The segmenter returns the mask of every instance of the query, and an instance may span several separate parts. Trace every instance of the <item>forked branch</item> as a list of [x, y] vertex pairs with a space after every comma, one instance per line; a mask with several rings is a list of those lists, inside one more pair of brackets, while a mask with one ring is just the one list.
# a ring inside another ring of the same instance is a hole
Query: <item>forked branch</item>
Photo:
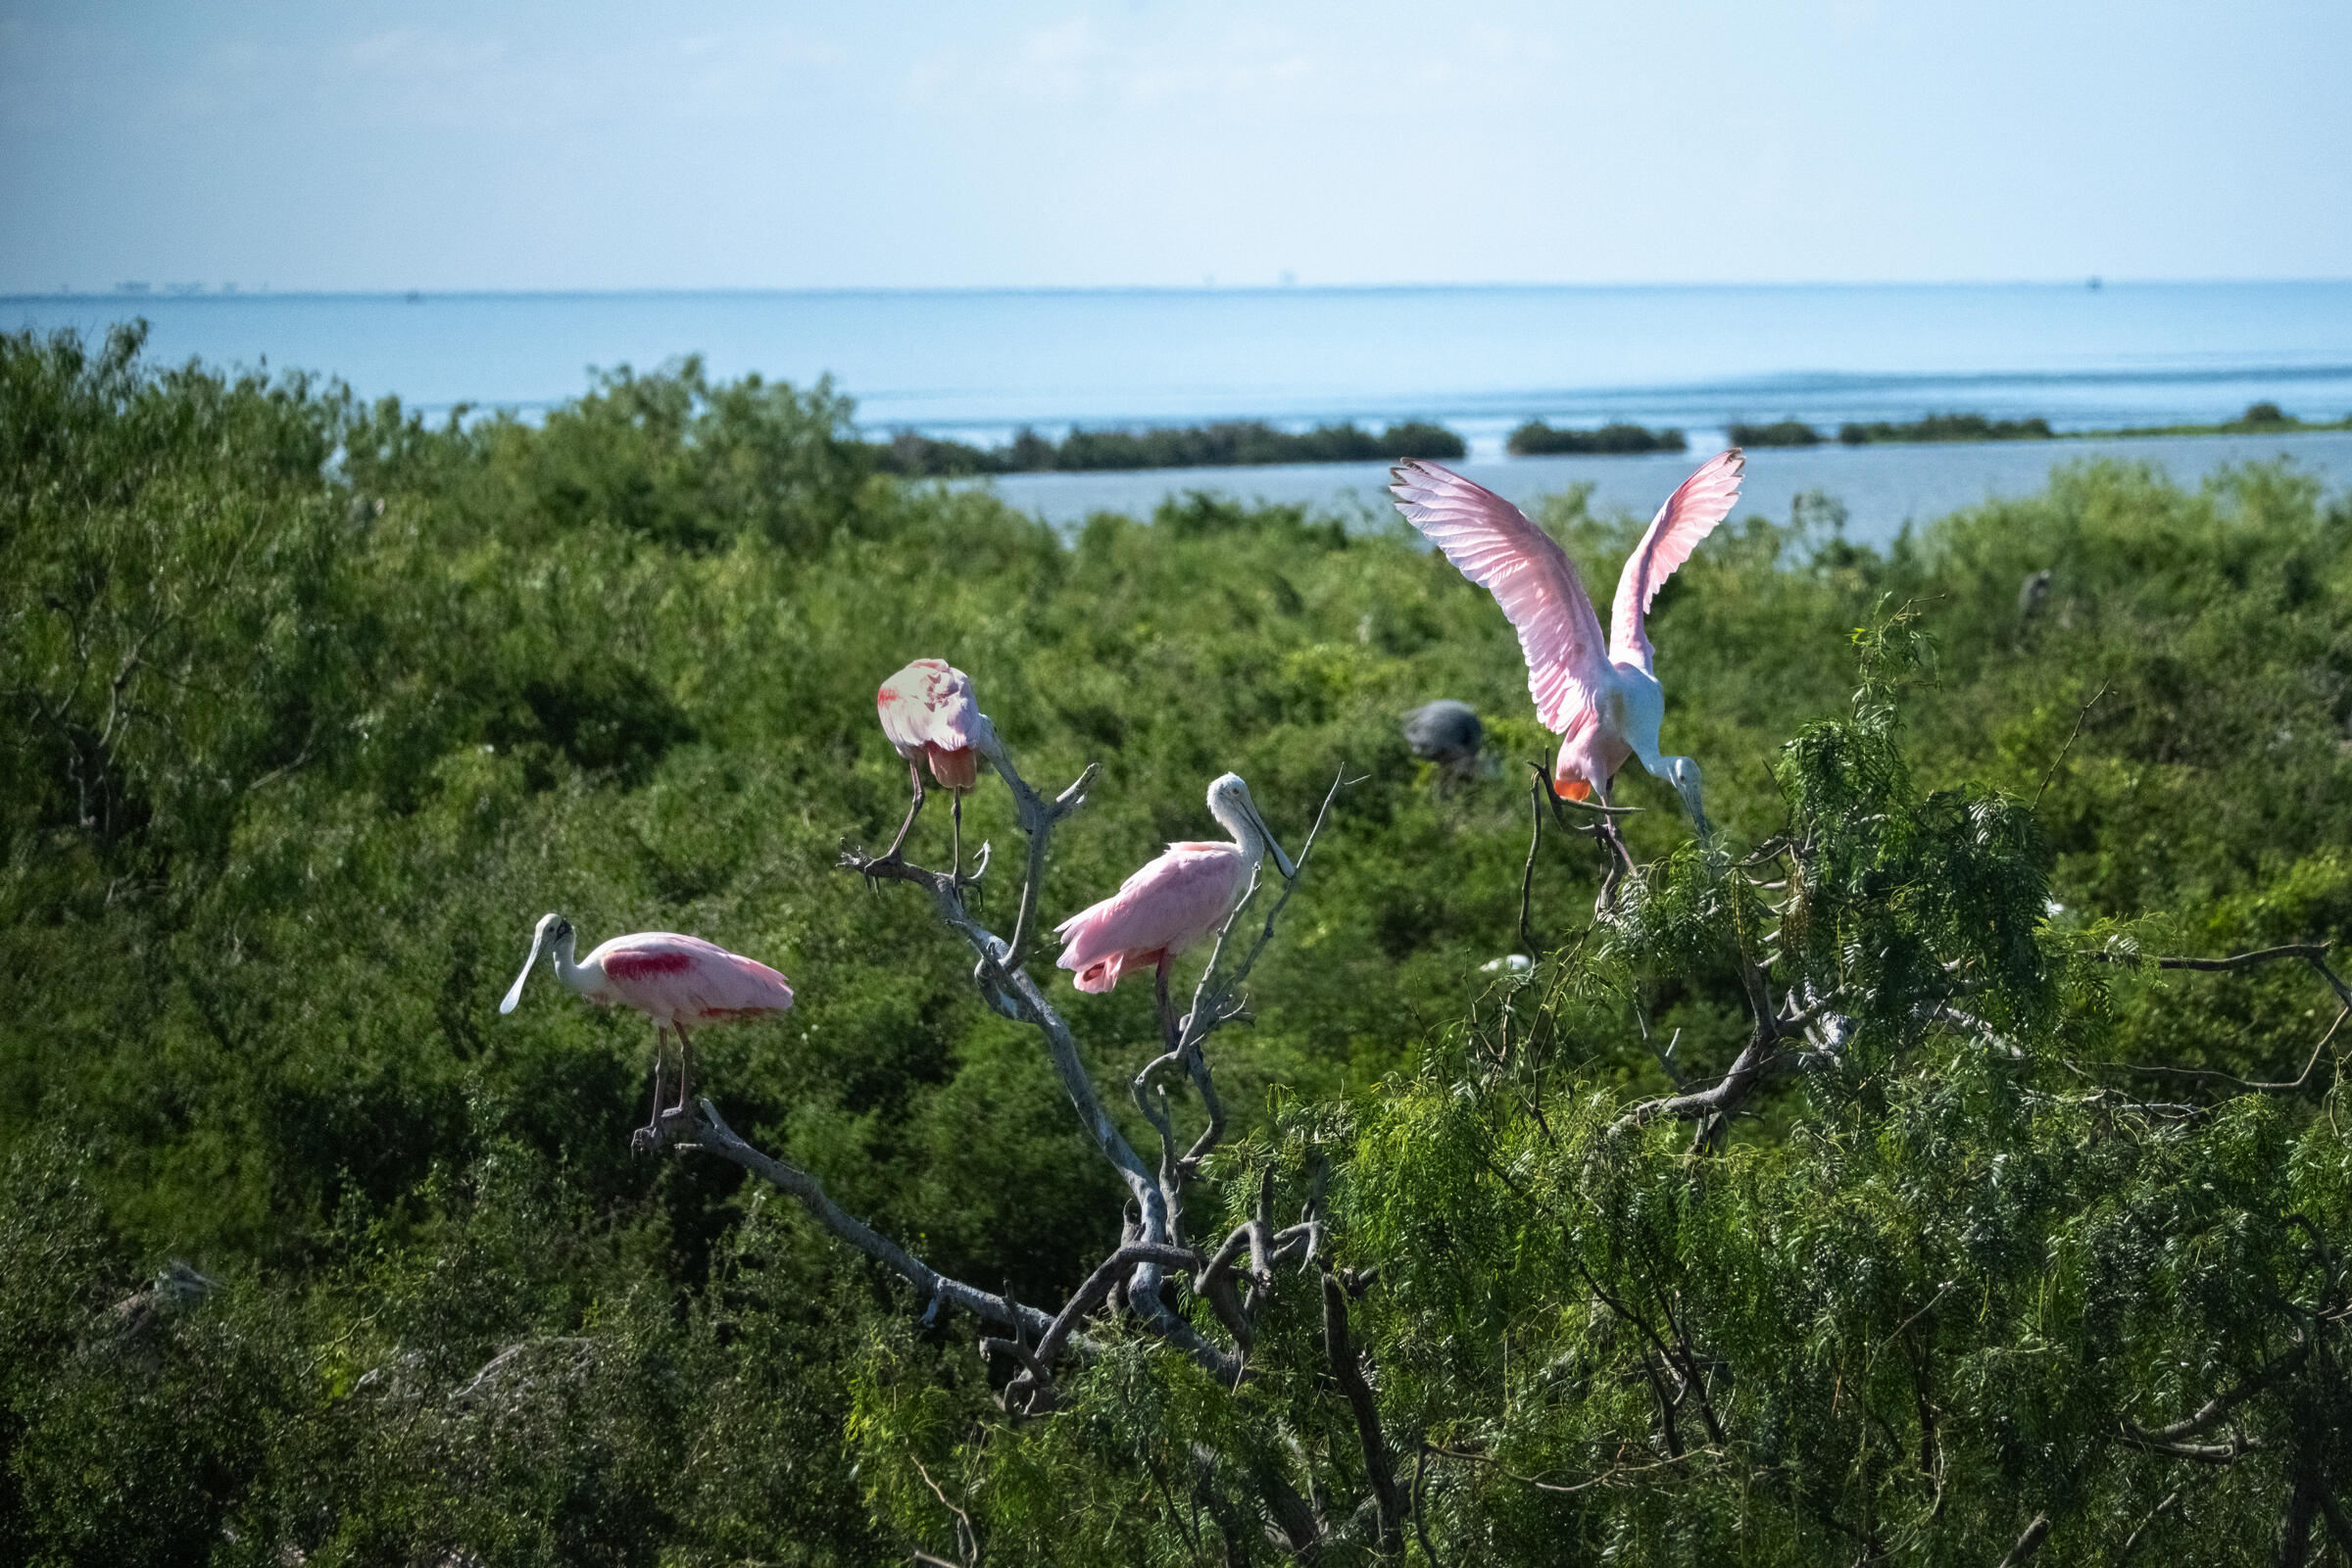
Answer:
[[[1270, 1189], [1261, 1196], [1260, 1216], [1235, 1233], [1213, 1261], [1182, 1244], [1179, 1227], [1182, 1183], [1222, 1135], [1225, 1116], [1200, 1044], [1220, 1025], [1243, 1013], [1243, 989], [1295, 888], [1345, 777], [1335, 779], [1279, 898], [1274, 901], [1247, 953], [1227, 962], [1228, 945], [1260, 891], [1254, 883], [1220, 931], [1206, 971], [1170, 1050], [1152, 1065], [1183, 1063], [1208, 1110], [1209, 1129], [1184, 1159], [1176, 1158], [1166, 1109], [1144, 1102], [1166, 1144], [1157, 1171], [1147, 1165], [1108, 1114], [1066, 1022], [1025, 968], [1038, 939], [1038, 910], [1052, 829], [1082, 805], [1098, 770], [1092, 763], [1060, 794], [1049, 800], [1026, 784], [1000, 739], [991, 734], [980, 748], [1010, 792], [1028, 853], [1009, 942], [975, 917], [962, 894], [986, 869], [991, 849], [982, 845], [979, 873], [966, 877], [914, 865], [894, 853], [876, 857], [845, 843], [839, 864], [871, 880], [902, 882], [926, 892], [942, 921], [970, 945], [977, 957], [974, 980], [992, 1008], [1038, 1029], [1057, 1078], [1097, 1149], [1126, 1183], [1134, 1208], [1120, 1245], [1053, 1314], [942, 1275], [899, 1244], [833, 1204], [813, 1175], [753, 1147], [726, 1125], [709, 1100], [658, 1122], [654, 1144], [705, 1150], [788, 1192], [832, 1233], [901, 1276], [933, 1300], [958, 1306], [999, 1332], [982, 1335], [982, 1354], [1008, 1359], [1016, 1369], [1003, 1396], [1007, 1408], [1038, 1413], [1054, 1404], [1054, 1364], [1067, 1348], [1084, 1343], [1077, 1325], [1105, 1305], [1134, 1310], [1150, 1328], [1225, 1382], [1239, 1381], [1255, 1312], [1271, 1283], [1271, 1264], [1302, 1250], [1311, 1260], [1319, 1232], [1312, 1201], [1301, 1225], [1271, 1235]], [[1169, 1271], [1189, 1276], [1236, 1341], [1231, 1350], [1211, 1342], [1160, 1298]], [[1251, 1253], [1247, 1300], [1237, 1292], [1233, 1275], [1243, 1246]], [[1139, 1102], [1152, 1070], [1138, 1077]]]

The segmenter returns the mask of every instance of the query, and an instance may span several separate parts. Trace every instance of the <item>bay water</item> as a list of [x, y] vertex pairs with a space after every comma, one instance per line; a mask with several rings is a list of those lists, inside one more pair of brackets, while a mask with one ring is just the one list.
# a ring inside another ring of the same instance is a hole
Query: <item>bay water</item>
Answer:
[[[2352, 282], [2060, 284], [342, 295], [181, 292], [0, 298], [0, 327], [97, 331], [135, 315], [149, 320], [153, 358], [319, 372], [438, 416], [461, 405], [537, 414], [587, 389], [591, 368], [653, 367], [697, 352], [717, 378], [754, 372], [802, 384], [831, 373], [870, 435], [902, 428], [990, 444], [1028, 424], [1043, 431], [1259, 417], [1291, 429], [1334, 420], [1440, 419], [1470, 441], [1473, 474], [1516, 496], [1590, 480], [1598, 507], [1644, 511], [1737, 420], [1906, 419], [1940, 411], [2046, 418], [2059, 430], [2228, 419], [2258, 399], [2316, 419], [2352, 415]], [[1861, 538], [1992, 495], [2037, 488], [2052, 462], [2088, 456], [2088, 443], [1787, 450], [1755, 454], [1748, 494], [1777, 511], [1797, 492], [1821, 489], [1845, 501]], [[1378, 467], [1017, 475], [995, 481], [1008, 500], [1064, 523], [1100, 509], [1138, 512], [1184, 488], [1341, 507], [1378, 492]], [[2352, 482], [2352, 435], [2315, 434], [2131, 441], [2120, 452], [2192, 482], [2223, 464], [2286, 453], [2335, 487]], [[1687, 429], [1692, 452], [1672, 457], [1504, 459], [1506, 431], [1534, 416], [1580, 426], [1619, 418]]]

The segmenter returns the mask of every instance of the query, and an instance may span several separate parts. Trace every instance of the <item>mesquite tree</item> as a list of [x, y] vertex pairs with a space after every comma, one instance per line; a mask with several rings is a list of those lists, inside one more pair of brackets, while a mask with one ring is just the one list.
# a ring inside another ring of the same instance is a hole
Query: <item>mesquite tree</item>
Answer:
[[[1757, 846], [1696, 845], [1632, 871], [1593, 921], [1532, 972], [1506, 971], [1466, 1026], [1431, 1043], [1419, 1072], [1339, 1104], [1284, 1105], [1271, 1134], [1178, 1153], [1163, 1115], [1160, 1172], [1131, 1175], [1142, 1210], [1128, 1242], [1054, 1319], [973, 1292], [1010, 1375], [994, 1409], [943, 1386], [910, 1333], [877, 1346], [862, 1373], [854, 1436], [870, 1498], [926, 1560], [1219, 1562], [1297, 1560], [1775, 1562], [2179, 1560], [2298, 1563], [2348, 1550], [2352, 1167], [2329, 1053], [2352, 993], [2316, 944], [2205, 959], [2148, 957], [2126, 927], [2074, 928], [2055, 917], [2032, 810], [1988, 790], [1915, 791], [1901, 759], [1892, 697], [1908, 628], [1901, 616], [1873, 632], [1855, 713], [1810, 727], [1784, 749], [1785, 827]], [[2121, 988], [2234, 984], [2277, 963], [2302, 967], [2325, 1008], [2309, 1069], [2291, 1083], [2171, 1077], [2109, 1053]], [[982, 955], [982, 989], [1052, 1034], [1051, 1017], [937, 875], [909, 872]], [[1173, 1213], [1191, 1176], [1223, 1202], [1232, 1235], [1208, 1259], [1152, 1218], [1146, 1187]], [[1280, 1262], [1312, 1250], [1319, 1290], [1268, 1290]], [[1056, 1328], [1104, 1304], [1127, 1280], [1067, 1364]], [[1189, 1271], [1189, 1298], [1145, 1281], [1144, 1266]], [[1238, 1311], [1222, 1262], [1255, 1251]], [[1054, 808], [1023, 799], [1034, 848]]]
[[[1106, 1108], [1067, 1023], [1026, 967], [1040, 949], [1040, 908], [1053, 828], [1083, 804], [1097, 772], [1093, 766], [1052, 800], [1027, 784], [1001, 739], [991, 732], [978, 747], [1011, 793], [1027, 852], [1010, 937], [998, 936], [973, 912], [971, 891], [984, 879], [992, 849], [984, 844], [975, 873], [942, 872], [844, 845], [840, 866], [871, 880], [905, 883], [929, 895], [945, 927], [972, 947], [975, 986], [987, 1006], [1035, 1030], [1086, 1134], [1125, 1186], [1128, 1205], [1119, 1243], [1054, 1312], [939, 1273], [905, 1247], [833, 1204], [815, 1177], [739, 1138], [706, 1098], [690, 1108], [658, 1115], [652, 1145], [715, 1153], [790, 1194], [832, 1233], [901, 1277], [927, 1300], [926, 1323], [950, 1306], [980, 1320], [979, 1352], [1004, 1379], [997, 1397], [1004, 1411], [1023, 1416], [1045, 1415], [1062, 1400], [1057, 1371], [1069, 1353], [1098, 1354], [1100, 1333], [1129, 1321], [1228, 1389], [1247, 1377], [1256, 1326], [1268, 1307], [1283, 1264], [1322, 1265], [1330, 1366], [1351, 1394], [1367, 1453], [1382, 1452], [1378, 1416], [1349, 1339], [1345, 1290], [1320, 1255], [1324, 1225], [1319, 1192], [1298, 1204], [1295, 1223], [1278, 1225], [1270, 1172], [1253, 1210], [1233, 1220], [1215, 1247], [1188, 1239], [1186, 1192], [1226, 1138], [1227, 1120], [1205, 1046], [1218, 1029], [1246, 1015], [1246, 986], [1306, 866], [1345, 777], [1334, 780], [1289, 876], [1261, 906], [1263, 867], [1219, 930], [1189, 1005], [1180, 1015], [1170, 1003], [1164, 964], [1155, 978], [1163, 1048], [1128, 1085], [1135, 1106], [1159, 1139], [1158, 1158], [1147, 1162]], [[1258, 1502], [1276, 1541], [1310, 1551], [1324, 1530], [1312, 1506], [1268, 1466], [1257, 1475]], [[1167, 1081], [1181, 1077], [1198, 1097], [1202, 1127], [1183, 1152]], [[1169, 1298], [1173, 1290], [1205, 1306], [1206, 1322]], [[1382, 1511], [1383, 1529], [1394, 1533], [1394, 1498]], [[968, 1519], [958, 1526], [976, 1555]]]

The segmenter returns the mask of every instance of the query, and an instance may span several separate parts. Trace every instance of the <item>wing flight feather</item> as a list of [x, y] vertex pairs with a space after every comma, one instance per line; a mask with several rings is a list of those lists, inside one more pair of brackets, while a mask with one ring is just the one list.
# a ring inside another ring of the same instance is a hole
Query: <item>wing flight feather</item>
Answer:
[[1592, 709], [1604, 683], [1607, 658], [1595, 610], [1575, 566], [1560, 545], [1506, 500], [1435, 463], [1410, 461], [1395, 466], [1392, 488], [1401, 514], [1472, 581], [1489, 589], [1518, 633], [1540, 720], [1554, 733], [1564, 732], [1579, 713]]
[[1745, 455], [1733, 447], [1700, 466], [1664, 503], [1623, 569], [1613, 605], [1610, 658], [1627, 662], [1639, 655], [1645, 665], [1650, 650], [1643, 623], [1648, 609], [1662, 585], [1733, 509], [1739, 497]]

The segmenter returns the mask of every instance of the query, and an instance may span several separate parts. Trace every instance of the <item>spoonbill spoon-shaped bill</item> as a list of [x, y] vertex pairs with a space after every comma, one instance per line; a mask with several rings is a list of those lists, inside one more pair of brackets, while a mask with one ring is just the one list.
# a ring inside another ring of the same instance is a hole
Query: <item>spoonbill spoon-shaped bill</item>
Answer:
[[548, 953], [559, 981], [598, 1006], [626, 1005], [646, 1015], [655, 1025], [654, 1131], [662, 1118], [662, 1041], [664, 1030], [677, 1035], [681, 1059], [679, 1098], [671, 1113], [683, 1113], [692, 1100], [695, 1053], [686, 1028], [764, 1017], [791, 1007], [795, 997], [785, 977], [772, 968], [699, 938], [667, 932], [645, 932], [612, 938], [575, 962], [575, 931], [567, 920], [552, 911], [539, 920], [525, 963], [500, 1004], [501, 1014], [513, 1012], [543, 951]]
[[1270, 853], [1285, 879], [1296, 876], [1296, 868], [1266, 826], [1244, 780], [1229, 771], [1210, 784], [1206, 798], [1210, 814], [1233, 835], [1233, 842], [1178, 841], [1128, 878], [1115, 894], [1069, 918], [1055, 929], [1065, 945], [1056, 966], [1074, 971], [1078, 991], [1107, 993], [1129, 972], [1164, 970], [1184, 949], [1220, 927], [1245, 895], [1262, 859]]
[[1623, 568], [1614, 600], [1611, 630], [1607, 640], [1575, 565], [1562, 547], [1508, 501], [1437, 464], [1411, 461], [1396, 466], [1393, 490], [1400, 513], [1471, 580], [1490, 590], [1518, 634], [1540, 721], [1562, 740], [1554, 774], [1561, 793], [1575, 800], [1606, 796], [1611, 781], [1630, 756], [1677, 789], [1700, 831], [1706, 831], [1696, 761], [1661, 753], [1659, 740], [1664, 699], [1644, 622], [1658, 590], [1737, 504], [1744, 457], [1736, 447], [1705, 463], [1667, 499]]
[[969, 676], [940, 659], [917, 659], [885, 680], [877, 691], [877, 711], [885, 736], [908, 765], [913, 803], [885, 858], [896, 858], [925, 801], [922, 769], [926, 764], [937, 783], [951, 793], [956, 865], [960, 864], [960, 800], [977, 786], [982, 749], [994, 738], [989, 719], [980, 711]]

